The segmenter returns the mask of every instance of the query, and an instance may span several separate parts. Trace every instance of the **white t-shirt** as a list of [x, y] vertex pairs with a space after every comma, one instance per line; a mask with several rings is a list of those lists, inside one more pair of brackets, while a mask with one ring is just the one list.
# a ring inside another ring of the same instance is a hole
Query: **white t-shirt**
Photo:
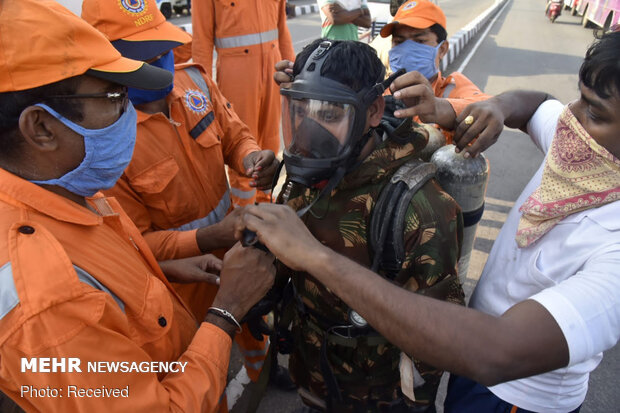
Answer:
[[[514, 305], [527, 299], [535, 299], [550, 312], [560, 327], [568, 344], [570, 359], [568, 366], [551, 372], [490, 387], [491, 391], [501, 399], [525, 409], [538, 412], [567, 412], [575, 409], [583, 403], [587, 391], [589, 374], [601, 361], [603, 351], [613, 347], [620, 339], [620, 200], [602, 206], [573, 214], [563, 219], [535, 243], [525, 248], [517, 248], [515, 236], [521, 214], [518, 209], [539, 185], [542, 179], [543, 163], [517, 200], [494, 244], [480, 280], [471, 299], [470, 306], [486, 313], [499, 316]], [[528, 124], [528, 134], [544, 153], [548, 152], [563, 105], [557, 101], [547, 101], [540, 106]]]

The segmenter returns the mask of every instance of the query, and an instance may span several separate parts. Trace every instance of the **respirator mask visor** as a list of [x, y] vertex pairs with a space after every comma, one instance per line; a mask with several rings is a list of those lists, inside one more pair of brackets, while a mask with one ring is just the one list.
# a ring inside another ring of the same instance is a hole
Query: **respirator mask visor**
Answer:
[[353, 105], [346, 103], [308, 98], [295, 98], [291, 96], [283, 96], [283, 137], [285, 149], [289, 155], [309, 159], [335, 160], [341, 157], [350, 142], [355, 121], [356, 110]]

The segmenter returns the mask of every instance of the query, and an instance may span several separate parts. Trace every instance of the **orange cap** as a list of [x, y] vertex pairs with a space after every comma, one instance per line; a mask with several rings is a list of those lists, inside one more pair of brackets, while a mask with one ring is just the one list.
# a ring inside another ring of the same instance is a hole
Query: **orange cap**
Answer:
[[380, 33], [381, 37], [387, 37], [392, 34], [394, 28], [397, 24], [401, 24], [418, 29], [425, 29], [435, 24], [439, 24], [446, 30], [446, 17], [442, 10], [435, 4], [427, 0], [411, 0], [402, 4], [399, 8], [395, 16], [393, 21], [383, 27]]
[[82, 6], [82, 18], [103, 33], [123, 56], [138, 60], [149, 60], [176, 47], [191, 41], [191, 36], [176, 26], [168, 22], [158, 8], [155, 0], [84, 0]]
[[170, 72], [140, 62], [122, 57], [104, 36], [77, 16], [53, 0], [2, 0], [0, 4], [0, 86], [0, 92], [20, 91], [53, 83], [86, 73], [112, 82], [143, 89], [161, 89], [173, 82]]

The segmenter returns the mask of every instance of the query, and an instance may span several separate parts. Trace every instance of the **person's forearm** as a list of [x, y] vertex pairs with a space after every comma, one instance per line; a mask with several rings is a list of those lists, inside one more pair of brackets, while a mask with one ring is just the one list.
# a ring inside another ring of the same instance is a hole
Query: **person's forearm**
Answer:
[[199, 248], [202, 253], [212, 252], [217, 249], [224, 248], [229, 248], [235, 243], [231, 236], [226, 229], [217, 223], [205, 227], [199, 228], [196, 232], [196, 241]]
[[213, 314], [207, 314], [204, 321], [208, 323], [212, 324], [221, 329], [233, 339], [238, 330], [237, 326], [236, 326], [223, 318]]
[[427, 117], [420, 117], [426, 123], [432, 122], [437, 124], [442, 127], [446, 129], [453, 129], [456, 116], [457, 116], [455, 111], [453, 107], [447, 99], [440, 98], [436, 98], [435, 103], [435, 113], [433, 119], [427, 119]]
[[553, 99], [553, 97], [544, 92], [516, 90], [505, 92], [488, 100], [498, 106], [504, 115], [504, 125], [510, 127], [525, 130], [528, 122], [541, 104], [548, 99]]
[[[362, 267], [326, 248], [322, 248], [319, 252], [312, 252], [313, 259], [308, 262], [306, 269], [328, 288], [363, 316], [374, 328], [391, 342], [407, 353], [438, 368], [466, 376], [484, 384], [489, 385], [550, 370], [565, 365], [568, 360], [549, 359], [546, 354], [546, 349], [540, 350], [540, 354], [531, 354], [531, 346], [522, 345], [530, 334], [537, 335], [541, 329], [551, 329], [546, 323], [532, 325], [515, 321], [516, 317], [495, 317], [453, 304], [429, 298], [404, 290]], [[528, 326], [523, 332], [523, 325]]]
[[143, 236], [154, 255], [158, 261], [182, 258], [199, 255], [201, 251], [196, 241], [195, 230], [184, 231], [164, 230], [159, 231], [152, 231], [144, 232]]
[[331, 22], [335, 25], [339, 25], [353, 23], [355, 19], [362, 16], [361, 8], [349, 11], [345, 10], [336, 11], [331, 13]]
[[369, 28], [371, 27], [371, 23], [372, 23], [371, 19], [370, 14], [364, 14], [362, 11], [362, 14], [354, 20], [353, 19], [352, 23], [360, 27]]

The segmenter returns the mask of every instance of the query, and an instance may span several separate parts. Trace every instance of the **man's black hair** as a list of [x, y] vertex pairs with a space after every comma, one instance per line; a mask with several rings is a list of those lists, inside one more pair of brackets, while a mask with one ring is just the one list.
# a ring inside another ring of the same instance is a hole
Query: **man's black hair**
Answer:
[[447, 32], [440, 24], [436, 23], [429, 27], [431, 32], [435, 34], [437, 37], [437, 42], [440, 43], [448, 38], [447, 37]]
[[374, 86], [379, 79], [383, 70], [383, 66], [374, 49], [367, 44], [355, 41], [337, 41], [326, 39], [317, 39], [308, 45], [297, 55], [292, 73], [296, 75], [300, 73], [309, 57], [319, 45], [323, 41], [329, 40], [332, 44], [329, 54], [322, 66], [321, 71], [321, 75], [346, 85], [357, 92], [365, 88]]
[[400, 7], [406, 0], [390, 0], [390, 14], [394, 17]]
[[589, 47], [579, 73], [579, 79], [582, 84], [588, 88], [594, 90], [599, 97], [606, 99], [613, 95], [620, 98], [620, 32], [613, 32], [603, 36]]
[[47, 98], [47, 96], [75, 94], [79, 84], [79, 77], [72, 77], [58, 82], [34, 88], [21, 91], [9, 92], [0, 93], [0, 158], [6, 158], [17, 154], [22, 140], [20, 135], [17, 130], [20, 114], [29, 106], [39, 103], [45, 103], [62, 115], [75, 122], [83, 121], [82, 103], [77, 99], [53, 99]]

